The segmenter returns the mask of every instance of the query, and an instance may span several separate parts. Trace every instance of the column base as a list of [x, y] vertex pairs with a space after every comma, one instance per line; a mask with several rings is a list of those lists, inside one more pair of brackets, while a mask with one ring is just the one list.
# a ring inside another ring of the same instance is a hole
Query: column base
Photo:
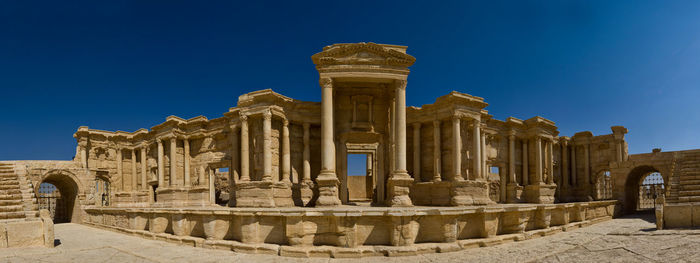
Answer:
[[540, 183], [538, 184], [528, 185], [524, 187], [524, 194], [525, 198], [524, 198], [527, 203], [531, 203], [548, 204], [554, 203], [554, 196], [556, 189], [556, 184], [550, 184]]
[[455, 181], [451, 182], [452, 186], [450, 190], [451, 198], [450, 204], [453, 206], [460, 206], [483, 205], [491, 204], [495, 203], [489, 198], [489, 183], [485, 181], [477, 180], [479, 181], [471, 180], [466, 180], [462, 181]]
[[515, 183], [510, 183], [508, 184], [507, 185], [507, 203], [521, 203], [522, 201], [523, 187]]
[[334, 171], [330, 171], [322, 171], [316, 179], [316, 181], [318, 188], [318, 198], [314, 206], [319, 207], [338, 206], [342, 204], [339, 198], [339, 191], [338, 187], [339, 181]]
[[389, 199], [388, 205], [394, 207], [404, 207], [413, 206], [412, 202], [409, 195], [411, 186], [414, 180], [415, 179], [411, 178], [407, 171], [394, 171], [389, 178], [387, 186], [388, 194], [387, 198]]
[[300, 206], [305, 207], [312, 205], [312, 201], [314, 194], [314, 183], [310, 180], [306, 180], [308, 181], [303, 181], [299, 183], [292, 186], [293, 196], [294, 201], [296, 206]]
[[269, 181], [244, 181], [236, 183], [236, 203], [237, 207], [275, 207], [275, 203], [273, 187], [273, 183]]

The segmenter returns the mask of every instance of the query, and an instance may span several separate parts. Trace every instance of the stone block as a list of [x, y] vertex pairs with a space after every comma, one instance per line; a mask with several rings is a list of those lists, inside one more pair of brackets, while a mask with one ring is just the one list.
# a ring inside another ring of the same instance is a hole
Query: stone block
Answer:
[[666, 205], [664, 208], [664, 219], [666, 228], [688, 228], [692, 226], [692, 216], [693, 208], [691, 204], [687, 203], [686, 204], [682, 204]]
[[40, 220], [33, 220], [31, 221], [17, 221], [6, 224], [7, 242], [7, 247], [20, 247], [43, 246], [45, 242], [44, 237], [43, 222]]

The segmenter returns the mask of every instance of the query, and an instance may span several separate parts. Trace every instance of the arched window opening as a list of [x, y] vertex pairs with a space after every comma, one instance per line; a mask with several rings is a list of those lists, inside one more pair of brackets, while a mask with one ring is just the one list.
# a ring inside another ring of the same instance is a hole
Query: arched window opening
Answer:
[[660, 173], [656, 172], [652, 172], [641, 178], [641, 182], [639, 188], [639, 195], [637, 207], [637, 211], [653, 209], [655, 206], [655, 202], [657, 197], [665, 194], [665, 189], [664, 182], [663, 178]]

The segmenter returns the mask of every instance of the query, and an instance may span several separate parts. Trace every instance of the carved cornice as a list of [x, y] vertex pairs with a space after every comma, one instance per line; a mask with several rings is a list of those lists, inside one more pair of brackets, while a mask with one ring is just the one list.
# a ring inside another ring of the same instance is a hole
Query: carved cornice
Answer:
[[387, 46], [369, 42], [369, 43], [360, 42], [362, 43], [338, 44], [326, 47], [322, 52], [315, 54], [311, 57], [313, 62], [317, 67], [321, 66], [340, 65], [382, 65], [400, 67], [410, 67], [415, 61], [414, 57], [391, 48]]

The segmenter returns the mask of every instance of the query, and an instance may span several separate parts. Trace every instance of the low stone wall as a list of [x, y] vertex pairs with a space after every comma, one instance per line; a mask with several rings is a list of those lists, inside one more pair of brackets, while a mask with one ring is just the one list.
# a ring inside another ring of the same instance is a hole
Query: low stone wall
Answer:
[[663, 219], [663, 228], [683, 228], [700, 227], [700, 202], [698, 203], [687, 203], [665, 204], [663, 206], [663, 210], [661, 210], [661, 216]]
[[50, 216], [47, 210], [41, 210], [39, 218], [32, 218], [8, 220], [0, 220], [0, 248], [29, 247], [41, 246], [50, 247], [54, 247], [54, 226]]
[[301, 257], [349, 257], [414, 255], [422, 253], [454, 251], [472, 247], [488, 246], [551, 234], [609, 219], [615, 214], [616, 201], [594, 201], [590, 202], [557, 204], [526, 204], [496, 205], [477, 207], [411, 207], [407, 208], [379, 207], [289, 208], [226, 208], [222, 207], [174, 209], [156, 208], [118, 208], [88, 207], [86, 224], [124, 232], [148, 238], [201, 247], [224, 249], [247, 253], [259, 253]]

